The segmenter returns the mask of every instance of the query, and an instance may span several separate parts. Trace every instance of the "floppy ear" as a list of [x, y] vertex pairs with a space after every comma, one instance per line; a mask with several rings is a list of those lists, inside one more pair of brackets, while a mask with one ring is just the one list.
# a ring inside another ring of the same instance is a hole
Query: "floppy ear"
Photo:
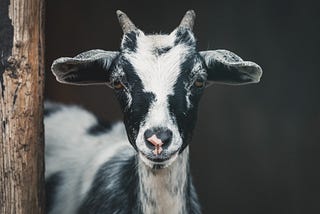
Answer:
[[225, 50], [215, 50], [213, 51], [205, 51], [199, 52], [203, 59], [207, 67], [208, 79], [209, 82], [214, 82], [226, 84], [238, 85], [243, 84], [258, 83], [260, 80], [262, 74], [262, 70], [260, 66], [253, 62], [249, 61], [243, 61], [240, 57], [233, 53], [229, 51]]
[[110, 68], [113, 62], [117, 57], [119, 53], [110, 51], [99, 50], [97, 49], [84, 52], [74, 57], [75, 58], [65, 57], [59, 58], [54, 61], [51, 67], [52, 71], [56, 77], [57, 81], [68, 84], [84, 85], [91, 84], [104, 84], [108, 83], [110, 74]]

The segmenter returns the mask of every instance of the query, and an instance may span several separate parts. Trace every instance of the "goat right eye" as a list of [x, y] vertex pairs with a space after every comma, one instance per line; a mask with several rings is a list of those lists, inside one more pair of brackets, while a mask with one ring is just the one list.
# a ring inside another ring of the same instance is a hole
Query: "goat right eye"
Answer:
[[113, 88], [117, 90], [123, 89], [124, 87], [123, 83], [120, 81], [117, 81], [113, 82]]
[[196, 79], [196, 81], [194, 82], [194, 86], [198, 88], [203, 88], [205, 85], [206, 81], [202, 78], [200, 78]]

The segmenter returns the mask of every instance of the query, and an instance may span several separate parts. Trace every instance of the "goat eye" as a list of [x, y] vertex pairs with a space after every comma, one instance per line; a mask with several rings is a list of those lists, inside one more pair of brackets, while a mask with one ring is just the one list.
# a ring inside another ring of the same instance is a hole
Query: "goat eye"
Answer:
[[194, 86], [198, 88], [201, 88], [205, 86], [205, 80], [201, 79], [197, 79], [194, 83]]
[[114, 81], [113, 84], [113, 88], [117, 90], [123, 89], [124, 87], [123, 83], [120, 81]]

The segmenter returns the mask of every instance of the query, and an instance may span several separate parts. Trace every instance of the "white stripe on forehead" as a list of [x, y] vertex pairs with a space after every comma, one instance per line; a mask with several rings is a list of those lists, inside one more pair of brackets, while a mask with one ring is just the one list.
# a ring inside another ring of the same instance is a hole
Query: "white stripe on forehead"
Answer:
[[[173, 88], [181, 71], [180, 66], [188, 49], [188, 47], [182, 44], [177, 45], [175, 46], [174, 42], [176, 38], [175, 34], [165, 35], [151, 35], [147, 36], [140, 34], [137, 38], [137, 45], [136, 52], [126, 53], [125, 56], [130, 62], [134, 68], [135, 71], [141, 80], [143, 85], [144, 91], [151, 92], [155, 94], [157, 99], [166, 99], [168, 95], [173, 94]], [[171, 48], [168, 52], [161, 54], [160, 55], [156, 53], [156, 50], [163, 48]]]

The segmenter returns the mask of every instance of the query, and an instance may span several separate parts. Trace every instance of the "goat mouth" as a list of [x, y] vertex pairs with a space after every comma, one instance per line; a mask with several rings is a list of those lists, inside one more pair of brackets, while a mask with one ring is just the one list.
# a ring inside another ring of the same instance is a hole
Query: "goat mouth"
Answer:
[[149, 154], [150, 155], [143, 153], [141, 150], [139, 153], [141, 158], [146, 164], [155, 169], [159, 169], [164, 168], [170, 165], [176, 159], [178, 155], [178, 151], [168, 154], [169, 153], [164, 153], [159, 155]]

